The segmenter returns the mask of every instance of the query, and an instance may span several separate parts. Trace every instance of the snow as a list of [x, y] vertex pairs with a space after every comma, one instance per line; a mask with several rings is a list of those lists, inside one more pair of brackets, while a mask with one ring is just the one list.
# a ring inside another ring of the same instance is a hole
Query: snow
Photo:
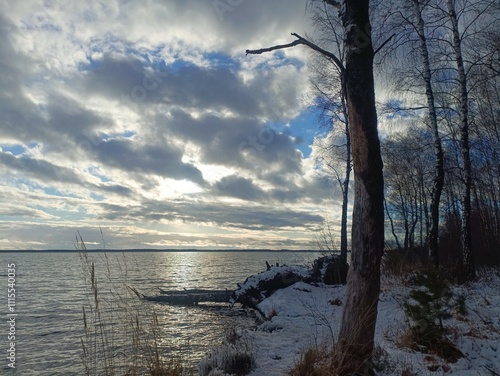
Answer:
[[[432, 354], [424, 354], [408, 348], [402, 348], [397, 345], [397, 341], [403, 331], [408, 327], [403, 310], [403, 303], [415, 286], [410, 285], [400, 278], [383, 276], [378, 312], [375, 344], [382, 349], [383, 356], [379, 357], [384, 369], [378, 371], [378, 375], [401, 375], [405, 369], [420, 376], [429, 375], [492, 375], [500, 373], [500, 271], [489, 270], [482, 272], [478, 281], [465, 286], [452, 286], [453, 293], [465, 295], [467, 313], [463, 316], [455, 314], [453, 318], [444, 321], [445, 326], [450, 329], [448, 337], [466, 356], [452, 365]], [[345, 286], [313, 286], [300, 281], [288, 287], [278, 290], [259, 304], [259, 308], [268, 319], [255, 330], [246, 330], [243, 334], [255, 357], [255, 367], [250, 375], [285, 375], [297, 362], [306, 349], [315, 346], [329, 346], [335, 339], [339, 329], [343, 306], [338, 304], [344, 300]]]
[[255, 275], [250, 276], [241, 286], [235, 293], [236, 298], [247, 293], [251, 289], [257, 289], [260, 283], [264, 281], [269, 281], [273, 279], [278, 273], [285, 277], [288, 273], [292, 273], [299, 276], [303, 278], [311, 278], [311, 269], [306, 267], [300, 266], [283, 266], [279, 267], [273, 266], [268, 270], [263, 272]]

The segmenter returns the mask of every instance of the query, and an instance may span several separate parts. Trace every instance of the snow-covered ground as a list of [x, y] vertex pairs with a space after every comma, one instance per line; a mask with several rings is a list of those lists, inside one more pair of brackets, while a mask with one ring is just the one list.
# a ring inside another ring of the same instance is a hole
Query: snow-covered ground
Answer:
[[[379, 362], [383, 370], [378, 371], [379, 375], [401, 375], [405, 369], [418, 376], [450, 374], [455, 375], [500, 375], [500, 271], [489, 270], [481, 272], [479, 280], [466, 286], [457, 286], [452, 288], [456, 294], [463, 294], [466, 298], [467, 315], [457, 315], [445, 321], [445, 326], [450, 329], [448, 337], [466, 356], [452, 365], [434, 355], [421, 353], [407, 348], [402, 348], [395, 343], [408, 326], [405, 320], [402, 304], [414, 287], [395, 277], [383, 277], [381, 293], [378, 308], [378, 317], [375, 343], [379, 348]], [[255, 367], [250, 375], [285, 375], [311, 346], [325, 346], [331, 344], [338, 332], [341, 319], [345, 288], [341, 286], [314, 287], [301, 281], [291, 286], [277, 291], [259, 304], [259, 308], [270, 320], [266, 321], [254, 331], [245, 331], [244, 336], [246, 345], [255, 356]]]

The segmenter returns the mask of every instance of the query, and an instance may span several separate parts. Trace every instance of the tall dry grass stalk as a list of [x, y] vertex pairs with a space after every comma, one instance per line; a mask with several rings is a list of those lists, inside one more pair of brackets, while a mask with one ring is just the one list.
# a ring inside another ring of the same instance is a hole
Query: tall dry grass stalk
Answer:
[[[98, 275], [94, 258], [89, 256], [85, 243], [81, 235], [77, 231], [76, 242], [76, 247], [80, 252], [80, 257], [85, 281], [88, 288], [86, 292], [87, 302], [82, 308], [84, 333], [81, 339], [82, 351], [82, 360], [85, 376], [101, 375], [110, 376], [120, 375], [133, 376], [149, 375], [154, 376], [180, 376], [186, 374], [180, 359], [165, 355], [167, 351], [157, 313], [152, 306], [138, 299], [136, 290], [127, 286], [127, 280], [128, 268], [125, 259], [121, 262], [117, 259], [117, 266], [111, 267], [106, 253], [98, 254], [104, 267], [105, 280], [102, 284], [98, 283]], [[119, 279], [113, 274], [119, 273]]]

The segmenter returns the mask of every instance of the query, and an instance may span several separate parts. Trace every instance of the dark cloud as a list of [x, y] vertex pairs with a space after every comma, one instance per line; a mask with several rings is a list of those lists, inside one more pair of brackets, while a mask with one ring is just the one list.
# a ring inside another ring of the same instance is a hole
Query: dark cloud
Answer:
[[111, 140], [102, 142], [95, 147], [94, 152], [97, 158], [103, 165], [116, 167], [124, 171], [131, 171], [140, 172], [146, 174], [153, 174], [164, 177], [168, 177], [179, 180], [185, 179], [195, 182], [201, 186], [205, 185], [204, 179], [200, 170], [191, 164], [182, 162], [182, 150], [167, 144], [138, 144], [128, 139], [113, 139]]
[[277, 132], [268, 127], [263, 126], [256, 118], [232, 117], [225, 117], [215, 114], [203, 114], [195, 118], [181, 109], [175, 109], [170, 112], [168, 116], [160, 116], [156, 118], [156, 130], [163, 134], [167, 134], [195, 144], [200, 147], [201, 158], [204, 163], [210, 163], [227, 166], [232, 166], [246, 169], [251, 171], [256, 170], [264, 171], [270, 169], [279, 170], [283, 173], [301, 173], [302, 165], [302, 155], [296, 148], [293, 138], [288, 135]]
[[[75, 85], [80, 85], [84, 90], [83, 94], [90, 96], [100, 94], [109, 98], [123, 101], [124, 103], [136, 101], [142, 101], [147, 98], [151, 101], [152, 95], [144, 97], [141, 94], [146, 91], [145, 85], [149, 90], [147, 68], [150, 64], [146, 61], [138, 56], [133, 54], [126, 56], [112, 56], [108, 53], [103, 55], [99, 60], [94, 61], [90, 61], [83, 72], [82, 76], [73, 81]], [[140, 91], [134, 90], [137, 86]], [[159, 80], [162, 77], [158, 76]]]
[[104, 131], [108, 129], [112, 129], [113, 124], [113, 120], [94, 111], [84, 107], [84, 104], [66, 96], [58, 94], [51, 93], [45, 109], [48, 119], [46, 127], [50, 130], [51, 143], [50, 148], [58, 149], [58, 141], [63, 141], [64, 147], [69, 143], [74, 142], [94, 133], [98, 130]]
[[120, 219], [126, 221], [167, 221], [180, 220], [193, 223], [208, 224], [225, 227], [253, 230], [276, 230], [285, 228], [308, 229], [316, 228], [324, 220], [322, 216], [288, 208], [279, 208], [269, 205], [231, 205], [220, 202], [206, 203], [199, 203], [183, 200], [165, 201], [143, 201], [140, 205], [116, 205], [102, 204], [103, 211], [99, 219], [113, 220]]
[[0, 14], [0, 113], [1, 115], [0, 126], [2, 137], [28, 143], [34, 140], [40, 139], [45, 132], [45, 121], [41, 116], [35, 105], [23, 89], [23, 84], [29, 80], [30, 76], [33, 72], [35, 62], [28, 56], [15, 49], [13, 43], [11, 36], [18, 30], [16, 26]]
[[160, 104], [167, 109], [179, 107], [189, 110], [204, 111], [230, 111], [241, 116], [246, 116], [277, 119], [288, 119], [295, 109], [301, 106], [302, 73], [293, 66], [282, 67], [270, 71], [262, 70], [253, 72], [254, 77], [246, 80], [233, 68], [226, 65], [209, 67], [203, 67], [181, 61], [173, 65], [166, 66], [161, 62], [149, 62], [134, 55], [128, 56], [113, 56], [106, 54], [99, 60], [91, 63], [83, 75], [74, 81], [74, 85], [82, 87], [87, 96], [101, 95], [114, 100], [118, 100], [124, 105], [141, 110], [147, 105]]
[[63, 186], [67, 188], [75, 187], [84, 188], [91, 192], [100, 193], [110, 193], [125, 197], [131, 196], [133, 192], [128, 188], [121, 185], [109, 183], [96, 184], [92, 183], [85, 179], [81, 173], [75, 169], [62, 166], [55, 165], [45, 160], [31, 158], [20, 156], [16, 157], [9, 153], [0, 152], [0, 170], [3, 170], [5, 176], [17, 176], [28, 177], [46, 186], [55, 187]]
[[258, 201], [264, 199], [266, 195], [264, 191], [255, 185], [253, 183], [251, 179], [248, 179], [234, 175], [233, 175], [222, 178], [216, 185], [216, 189], [221, 195], [225, 195], [251, 201]]
[[79, 185], [83, 184], [84, 182], [80, 176], [73, 170], [69, 168], [57, 166], [47, 161], [23, 157], [16, 157], [9, 153], [0, 152], [0, 166], [5, 172], [18, 173], [22, 174], [43, 182], [62, 182]]

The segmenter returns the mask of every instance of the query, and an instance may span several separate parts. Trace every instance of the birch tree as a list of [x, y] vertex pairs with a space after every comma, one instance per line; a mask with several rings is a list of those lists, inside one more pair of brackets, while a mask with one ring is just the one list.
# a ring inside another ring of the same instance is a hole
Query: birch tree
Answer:
[[471, 201], [472, 171], [470, 155], [469, 134], [469, 105], [467, 79], [462, 52], [462, 43], [454, 0], [447, 0], [448, 9], [453, 39], [452, 43], [457, 71], [457, 77], [459, 89], [459, 102], [460, 130], [464, 186], [463, 190], [462, 205], [462, 224], [461, 228], [462, 232], [462, 250], [463, 264], [466, 280], [473, 280], [475, 277], [475, 270], [472, 245], [471, 220]]
[[438, 239], [439, 237], [439, 206], [444, 183], [444, 158], [442, 145], [439, 131], [432, 80], [432, 74], [425, 30], [425, 24], [422, 15], [420, 0], [413, 0], [414, 15], [417, 21], [416, 29], [420, 45], [420, 50], [422, 69], [422, 77], [425, 83], [429, 119], [434, 138], [435, 160], [434, 179], [431, 197], [430, 212], [431, 224], [428, 242], [429, 248], [429, 255], [435, 266], [439, 267]]
[[[387, 3], [388, 22], [386, 27], [391, 31], [397, 30], [398, 37], [389, 53], [393, 58], [387, 65], [394, 65], [397, 59], [404, 67], [397, 72], [396, 76], [399, 81], [396, 85], [398, 91], [404, 91], [411, 94], [409, 101], [413, 104], [403, 108], [389, 108], [394, 111], [415, 112], [425, 110], [430, 128], [433, 136], [434, 160], [434, 168], [429, 209], [430, 219], [430, 224], [427, 241], [429, 257], [435, 267], [439, 267], [439, 240], [440, 204], [445, 180], [444, 159], [444, 154], [439, 123], [436, 93], [435, 86], [437, 71], [441, 66], [435, 66], [435, 60], [431, 56], [431, 50], [428, 39], [437, 25], [428, 26], [424, 14], [429, 2], [420, 0], [405, 0], [404, 2], [396, 1]], [[425, 104], [420, 104], [419, 99], [422, 95], [425, 99]], [[433, 43], [436, 38], [432, 36]], [[420, 87], [426, 91], [421, 92]]]
[[386, 213], [390, 223], [391, 231], [397, 246], [400, 250], [414, 250], [414, 247], [424, 248], [429, 226], [429, 220], [427, 208], [428, 195], [427, 186], [433, 184], [427, 177], [432, 175], [432, 135], [426, 130], [413, 125], [407, 133], [397, 135], [385, 140], [382, 146], [382, 151], [384, 163], [384, 177], [386, 186], [385, 201]]

